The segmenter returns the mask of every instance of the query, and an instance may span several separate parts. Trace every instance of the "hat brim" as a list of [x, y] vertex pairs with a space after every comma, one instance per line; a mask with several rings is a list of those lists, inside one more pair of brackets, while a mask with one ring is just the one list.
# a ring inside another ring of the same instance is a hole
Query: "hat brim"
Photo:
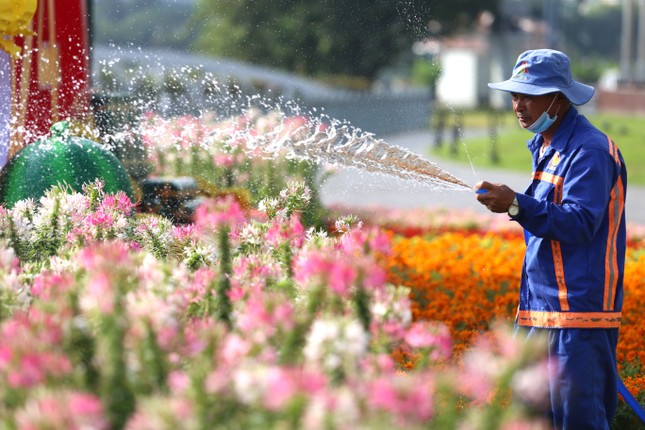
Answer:
[[522, 94], [535, 95], [535, 96], [558, 92], [562, 92], [573, 105], [582, 105], [591, 100], [595, 92], [593, 87], [575, 81], [570, 87], [564, 88], [554, 86], [550, 87], [537, 86], [523, 82], [518, 82], [511, 79], [497, 83], [488, 83], [488, 87], [497, 90]]

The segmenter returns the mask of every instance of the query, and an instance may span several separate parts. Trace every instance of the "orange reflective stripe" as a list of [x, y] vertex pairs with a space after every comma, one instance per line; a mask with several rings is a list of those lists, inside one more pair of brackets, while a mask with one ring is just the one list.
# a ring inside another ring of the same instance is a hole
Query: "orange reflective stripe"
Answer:
[[539, 180], [557, 185], [560, 184], [560, 185], [564, 182], [564, 178], [560, 176], [555, 175], [542, 171], [537, 171], [539, 172], [534, 172], [533, 177], [535, 180]]
[[[560, 243], [552, 239], [551, 243], [556, 281], [558, 286], [558, 296], [562, 312], [570, 309], [568, 301], [568, 292], [565, 279], [564, 271], [564, 267]], [[551, 183], [555, 186], [553, 199], [555, 204], [561, 204], [562, 200], [564, 177], [553, 175], [542, 171], [534, 173], [534, 178], [543, 181]]]
[[[554, 267], [555, 275], [558, 287], [558, 294], [560, 305], [562, 311], [567, 311], [570, 309], [568, 301], [568, 293], [564, 273], [564, 267], [560, 243], [552, 239], [551, 243], [554, 262]], [[542, 171], [538, 171], [533, 173], [534, 180], [538, 180], [550, 183], [554, 185], [554, 203], [561, 204], [562, 201], [564, 177], [555, 175]]]
[[618, 328], [621, 323], [621, 312], [560, 312], [538, 311], [530, 311], [522, 310], [518, 312], [517, 319], [518, 324], [522, 326], [554, 328]]
[[[616, 253], [616, 242], [624, 208], [625, 194], [624, 185], [620, 177], [610, 192], [610, 199], [608, 207], [608, 234], [605, 255], [605, 274], [604, 291], [603, 310], [610, 311], [614, 309], [615, 298], [619, 275], [618, 270], [618, 257]], [[616, 162], [620, 165], [617, 146], [608, 138], [609, 146], [609, 150]]]
[[562, 200], [563, 192], [564, 177], [551, 174], [546, 172], [538, 171], [539, 172], [534, 172], [533, 176], [534, 180], [538, 180], [550, 183], [555, 186], [554, 195], [554, 202], [557, 204], [561, 204]]
[[617, 164], [620, 166], [622, 165], [618, 152], [618, 148], [616, 144], [608, 137], [608, 141], [609, 151], [612, 156]]
[[618, 270], [618, 264], [616, 252], [616, 244], [619, 226], [623, 210], [622, 195], [623, 189], [622, 184], [622, 180], [619, 179], [610, 194], [610, 200], [608, 209], [609, 227], [606, 246], [605, 257], [605, 274], [604, 291], [603, 310], [613, 310], [617, 284], [619, 275]]
[[558, 286], [558, 296], [561, 310], [566, 311], [570, 310], [568, 299], [568, 292], [565, 280], [564, 269], [561, 247], [559, 241], [552, 240], [551, 243], [556, 281]]

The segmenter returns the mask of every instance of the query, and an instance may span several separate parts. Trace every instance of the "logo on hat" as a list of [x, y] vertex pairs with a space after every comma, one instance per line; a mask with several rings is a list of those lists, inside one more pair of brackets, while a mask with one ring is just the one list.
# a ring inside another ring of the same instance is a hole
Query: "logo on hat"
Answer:
[[524, 60], [520, 66], [516, 68], [516, 72], [514, 76], [515, 80], [516, 79], [526, 80], [529, 73], [528, 67], [528, 63]]

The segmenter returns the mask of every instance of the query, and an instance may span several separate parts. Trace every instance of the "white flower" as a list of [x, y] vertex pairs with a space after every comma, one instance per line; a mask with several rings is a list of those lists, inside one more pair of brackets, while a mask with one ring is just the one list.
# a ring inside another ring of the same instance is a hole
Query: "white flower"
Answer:
[[12, 269], [14, 265], [16, 257], [15, 251], [11, 247], [0, 246], [0, 270], [5, 271]]
[[541, 361], [527, 368], [521, 369], [514, 374], [511, 384], [515, 395], [532, 405], [538, 407], [547, 407], [549, 399], [549, 386], [548, 367], [545, 361]]
[[239, 233], [239, 237], [240, 241], [245, 243], [249, 245], [258, 246], [264, 244], [264, 232], [262, 228], [258, 224], [254, 223], [248, 223], [241, 229]]
[[373, 316], [379, 317], [383, 317], [387, 314], [388, 310], [388, 308], [385, 303], [380, 302], [376, 302], [374, 303], [373, 303], [371, 311]]
[[186, 263], [190, 260], [196, 261], [200, 261], [206, 264], [214, 264], [217, 259], [217, 249], [212, 245], [205, 245], [207, 246], [202, 246], [186, 247], [183, 252], [184, 256], [184, 263]]
[[408, 326], [412, 321], [412, 317], [411, 304], [409, 296], [409, 289], [404, 287], [389, 284], [383, 289], [375, 291], [371, 306], [371, 312], [378, 322], [397, 322], [403, 326]]
[[329, 322], [321, 320], [316, 320], [312, 325], [308, 336], [306, 345], [303, 351], [306, 359], [310, 361], [318, 361], [323, 354], [323, 346], [329, 337], [329, 332], [333, 332], [335, 327]]
[[233, 375], [233, 382], [235, 393], [242, 402], [246, 404], [252, 404], [259, 401], [262, 396], [262, 384], [259, 383], [261, 370], [257, 368], [246, 366], [246, 368], [243, 367], [236, 370]]
[[35, 211], [35, 202], [31, 199], [26, 199], [17, 202], [13, 209], [10, 212], [11, 219], [13, 222], [16, 233], [21, 239], [30, 239], [31, 235], [34, 230], [34, 226], [31, 219]]
[[259, 211], [263, 212], [270, 217], [275, 216], [275, 213], [279, 210], [280, 202], [277, 198], [268, 197], [263, 199], [259, 202], [258, 207]]
[[346, 233], [350, 231], [353, 227], [360, 230], [364, 224], [356, 216], [352, 215], [348, 215], [338, 218], [335, 222], [335, 230], [342, 233]]
[[354, 319], [340, 318], [327, 320], [319, 319], [313, 323], [303, 351], [305, 359], [308, 363], [321, 365], [327, 371], [334, 372], [343, 368], [346, 372], [355, 370], [359, 361], [367, 352], [369, 337], [363, 328], [360, 322]]
[[362, 325], [358, 320], [350, 320], [344, 327], [344, 341], [345, 345], [341, 345], [352, 355], [356, 357], [360, 357], [366, 353], [369, 342], [369, 338]]
[[358, 424], [361, 418], [361, 410], [357, 400], [357, 396], [356, 392], [346, 387], [342, 386], [336, 390], [315, 395], [309, 402], [303, 416], [303, 428], [314, 430], [321, 430], [330, 428], [345, 429], [360, 428]]
[[320, 230], [316, 230], [312, 227], [306, 232], [305, 239], [305, 244], [302, 250], [316, 249], [320, 249], [324, 247], [330, 240], [330, 238], [326, 231]]
[[78, 269], [78, 265], [76, 261], [69, 258], [65, 258], [57, 256], [52, 256], [49, 261], [50, 263], [50, 270], [55, 273], [59, 273], [72, 272]]

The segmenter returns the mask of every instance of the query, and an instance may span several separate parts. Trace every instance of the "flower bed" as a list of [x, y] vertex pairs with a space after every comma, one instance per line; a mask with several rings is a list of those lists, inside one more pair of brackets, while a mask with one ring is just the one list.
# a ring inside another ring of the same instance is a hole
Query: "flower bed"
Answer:
[[[512, 223], [491, 223], [492, 218], [456, 218], [452, 212], [367, 212], [355, 217], [337, 213], [332, 223], [323, 218], [313, 186], [321, 179], [316, 169], [280, 159], [253, 161], [241, 156], [238, 139], [218, 135], [215, 129], [197, 129], [185, 136], [195, 122], [163, 123], [173, 130], [146, 138], [152, 142], [166, 139], [167, 146], [151, 160], [155, 174], [200, 172], [209, 189], [191, 224], [177, 225], [160, 216], [138, 213], [134, 204], [122, 194], [106, 195], [100, 182], [86, 185], [83, 194], [56, 187], [38, 202], [21, 201], [10, 210], [0, 209], [0, 420], [7, 429], [173, 429], [245, 428], [370, 429], [549, 428], [543, 418], [547, 385], [544, 341], [516, 343], [511, 330], [523, 243]], [[625, 277], [627, 293], [619, 359], [628, 387], [641, 398], [642, 333], [635, 318], [642, 308], [643, 255], [640, 238], [633, 234]], [[244, 132], [261, 131], [267, 120], [260, 118], [242, 120]], [[634, 419], [622, 408], [622, 424]]]
[[[352, 210], [369, 223], [396, 233], [392, 252], [386, 262], [389, 282], [410, 288], [413, 301], [413, 316], [415, 320], [441, 321], [447, 324], [455, 342], [454, 357], [459, 357], [460, 353], [471, 345], [473, 337], [490, 328], [491, 321], [503, 320], [511, 323], [515, 316], [523, 255], [525, 249], [522, 232], [518, 225], [501, 216], [484, 216], [462, 212], [458, 214], [442, 210], [391, 211], [377, 209], [369, 210]], [[645, 311], [645, 231], [642, 225], [628, 225], [628, 246], [624, 276], [625, 296], [617, 355], [620, 374], [627, 388], [641, 403], [645, 403], [645, 328], [639, 318]], [[642, 427], [626, 404], [621, 403], [614, 428], [638, 428]], [[340, 213], [352, 211], [348, 208], [336, 207], [333, 211]]]
[[[447, 326], [440, 322], [412, 319], [414, 310], [407, 289], [386, 282], [387, 273], [380, 263], [390, 251], [390, 236], [348, 218], [338, 220], [332, 233], [302, 227], [298, 215], [310, 195], [303, 183], [293, 183], [275, 198], [262, 200], [257, 210], [247, 211], [232, 197], [208, 200], [199, 208], [194, 225], [175, 226], [164, 218], [137, 214], [125, 195], [104, 195], [100, 183], [87, 185], [84, 195], [55, 188], [36, 204], [27, 200], [0, 212], [1, 345], [0, 350], [0, 420], [9, 428], [25, 429], [52, 428], [126, 429], [281, 428], [455, 428], [468, 423], [476, 428], [485, 423], [496, 428], [520, 422], [548, 428], [535, 412], [542, 408], [545, 381], [543, 344], [515, 344], [508, 326], [499, 325], [473, 343], [459, 366], [450, 362], [451, 340]], [[395, 358], [400, 350], [416, 359], [414, 368], [406, 370]]]

